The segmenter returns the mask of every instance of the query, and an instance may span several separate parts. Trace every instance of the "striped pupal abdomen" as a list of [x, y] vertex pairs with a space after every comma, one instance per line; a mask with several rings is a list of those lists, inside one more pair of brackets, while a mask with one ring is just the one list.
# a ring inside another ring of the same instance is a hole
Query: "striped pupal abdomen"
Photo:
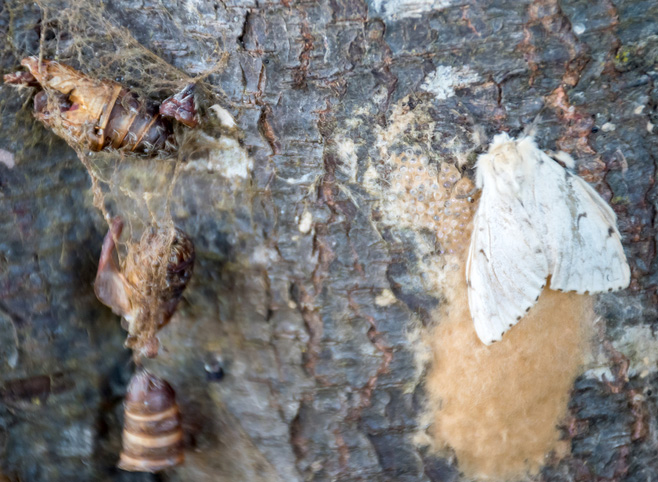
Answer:
[[142, 371], [134, 375], [129, 386], [125, 401], [124, 424], [122, 440], [123, 444], [118, 467], [128, 471], [155, 472], [181, 464], [184, 460], [183, 441], [180, 412], [175, 401], [175, 392], [167, 382], [145, 371]]

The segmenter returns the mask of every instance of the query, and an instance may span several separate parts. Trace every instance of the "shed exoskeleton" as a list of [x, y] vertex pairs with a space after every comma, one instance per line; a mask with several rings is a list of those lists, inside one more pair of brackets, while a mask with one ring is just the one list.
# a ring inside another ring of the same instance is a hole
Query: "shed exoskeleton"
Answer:
[[198, 123], [192, 85], [161, 103], [159, 110], [114, 81], [93, 79], [70, 67], [56, 61], [40, 60], [34, 56], [24, 58], [20, 63], [29, 70], [5, 75], [4, 83], [41, 88], [34, 98], [34, 114], [37, 119], [72, 146], [95, 151], [106, 149], [120, 149], [148, 156], [163, 152], [171, 152], [176, 148], [171, 118], [193, 128]]
[[172, 226], [160, 227], [151, 227], [144, 232], [139, 243], [131, 244], [123, 264], [119, 267], [114, 259], [115, 243], [122, 231], [123, 223], [120, 218], [115, 218], [103, 244], [94, 288], [98, 299], [117, 314], [123, 317], [122, 326], [129, 331], [126, 346], [135, 350], [136, 354], [151, 358], [156, 356], [159, 350], [159, 343], [156, 333], [169, 322], [174, 313], [192, 273], [195, 255], [193, 242], [185, 232]]

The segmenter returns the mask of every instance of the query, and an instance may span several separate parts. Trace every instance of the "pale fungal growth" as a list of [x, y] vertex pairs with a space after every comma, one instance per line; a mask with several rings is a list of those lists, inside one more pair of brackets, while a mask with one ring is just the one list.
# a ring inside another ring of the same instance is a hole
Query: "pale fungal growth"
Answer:
[[[630, 283], [630, 269], [623, 250], [614, 212], [590, 185], [540, 150], [530, 136], [513, 140], [504, 133], [495, 137], [487, 153], [480, 155], [477, 166], [477, 186], [483, 189], [475, 219], [466, 270], [469, 305], [478, 336], [486, 345], [496, 341], [530, 311], [547, 283], [551, 290], [589, 294], [625, 289]], [[560, 158], [570, 168], [576, 164], [565, 153]]]

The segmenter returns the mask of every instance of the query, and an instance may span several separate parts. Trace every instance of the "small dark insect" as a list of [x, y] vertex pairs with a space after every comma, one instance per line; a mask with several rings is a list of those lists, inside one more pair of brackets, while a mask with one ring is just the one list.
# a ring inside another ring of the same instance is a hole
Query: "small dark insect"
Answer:
[[124, 425], [122, 437], [122, 447], [118, 467], [123, 470], [154, 473], [169, 467], [177, 466], [184, 462], [183, 437], [180, 412], [175, 400], [175, 393], [171, 384], [143, 370], [133, 375], [129, 385], [124, 404]]
[[104, 240], [94, 287], [97, 298], [123, 318], [122, 325], [129, 333], [125, 344], [139, 354], [151, 358], [157, 356], [159, 345], [156, 333], [169, 322], [175, 311], [184, 290], [192, 274], [195, 256], [194, 246], [192, 241], [186, 233], [176, 227], [153, 227], [145, 231], [139, 243], [131, 245], [123, 265], [119, 268], [114, 258], [115, 242], [121, 234], [123, 223], [120, 218], [115, 218]]
[[206, 372], [206, 379], [211, 382], [216, 382], [220, 381], [224, 378], [225, 374], [224, 368], [224, 364], [221, 356], [217, 354], [211, 354], [206, 357], [204, 364], [204, 368]]
[[72, 146], [97, 151], [105, 149], [120, 149], [148, 156], [163, 152], [172, 152], [176, 147], [170, 117], [189, 127], [195, 127], [198, 122], [191, 84], [181, 92], [163, 101], [159, 111], [117, 83], [109, 80], [92, 79], [70, 67], [55, 61], [45, 60], [39, 61], [38, 57], [26, 57], [21, 62], [30, 72], [18, 72], [4, 75], [4, 82], [8, 84], [32, 86], [41, 89], [34, 98], [34, 114], [37, 119]]

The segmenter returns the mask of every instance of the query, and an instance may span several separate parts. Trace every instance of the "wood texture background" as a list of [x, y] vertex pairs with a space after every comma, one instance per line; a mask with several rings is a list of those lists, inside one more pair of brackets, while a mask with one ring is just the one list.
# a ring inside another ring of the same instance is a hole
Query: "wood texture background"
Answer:
[[[540, 146], [567, 150], [577, 158], [580, 171], [615, 206], [633, 273], [631, 289], [601, 298], [596, 308], [607, 322], [601, 339], [611, 380], [587, 372], [574, 385], [565, 437], [571, 440], [572, 453], [562, 460], [550, 460], [536, 481], [647, 481], [658, 472], [657, 446], [658, 376], [656, 369], [656, 201], [658, 6], [653, 0], [492, 0], [144, 1], [106, 1], [100, 15], [168, 63], [192, 77], [212, 67], [225, 52], [225, 67], [205, 80], [223, 91], [222, 105], [238, 120], [242, 146], [254, 164], [248, 182], [235, 186], [215, 172], [183, 171], [174, 189], [173, 219], [194, 238], [198, 250], [195, 274], [176, 317], [162, 333], [163, 354], [148, 366], [175, 386], [186, 424], [187, 464], [159, 476], [123, 473], [114, 467], [119, 451], [123, 394], [133, 369], [118, 319], [95, 299], [92, 286], [106, 224], [93, 204], [89, 176], [73, 150], [31, 119], [25, 95], [0, 85], [0, 153], [15, 162], [0, 162], [0, 464], [7, 481], [125, 480], [328, 481], [464, 481], [454, 460], [442, 459], [413, 444], [425, 392], [408, 335], [413, 320], [428, 322], [441, 297], [425, 289], [417, 266], [418, 240], [407, 228], [383, 223], [379, 200], [364, 186], [367, 167], [383, 165], [378, 144], [394, 109], [423, 110], [397, 138], [397, 148], [422, 143], [423, 152], [446, 163], [459, 158], [448, 145], [457, 138], [465, 154], [479, 152], [472, 133], [482, 130], [485, 141], [502, 129], [517, 133], [541, 112]], [[21, 56], [38, 52], [41, 9], [37, 4], [0, 1], [0, 36], [8, 41], [1, 60], [3, 73], [17, 69]], [[155, 165], [129, 159], [132, 192]], [[220, 355], [227, 375], [221, 382], [209, 380], [204, 364]], [[384, 307], [376, 299], [389, 289], [396, 298]], [[130, 206], [118, 193], [112, 206]], [[145, 220], [144, 214], [134, 210], [123, 215]], [[48, 16], [58, 17], [54, 4], [49, 4]]]

